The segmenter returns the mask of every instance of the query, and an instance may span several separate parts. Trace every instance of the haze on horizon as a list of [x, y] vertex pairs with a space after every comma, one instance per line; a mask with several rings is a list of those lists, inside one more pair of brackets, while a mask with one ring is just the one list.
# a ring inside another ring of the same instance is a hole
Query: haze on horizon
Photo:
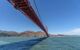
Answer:
[[[40, 17], [39, 17], [44, 24], [44, 25], [48, 27], [48, 29], [49, 33], [54, 34], [61, 34], [76, 35], [80, 35], [80, 0], [35, 0], [38, 8], [39, 9]], [[7, 0], [0, 0], [0, 30], [15, 31], [20, 32], [29, 30], [34, 31], [42, 31], [32, 22], [21, 13], [13, 8], [10, 3], [7, 2]], [[36, 12], [36, 10], [34, 6], [33, 0], [30, 0], [32, 5], [33, 5], [33, 6]]]

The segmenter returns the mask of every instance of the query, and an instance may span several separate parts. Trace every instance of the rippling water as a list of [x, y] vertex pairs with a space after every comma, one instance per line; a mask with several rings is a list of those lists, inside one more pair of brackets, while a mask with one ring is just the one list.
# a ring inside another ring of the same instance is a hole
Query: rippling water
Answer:
[[[67, 37], [68, 36], [64, 37], [50, 37], [46, 39], [35, 45], [30, 48], [30, 50], [80, 50], [80, 37], [78, 36], [73, 37], [75, 36], [73, 36], [69, 37], [71, 36]], [[27, 49], [27, 44], [26, 46], [28, 40], [28, 45], [29, 43], [28, 39], [29, 40], [31, 39], [35, 39], [36, 38], [31, 38], [23, 37], [1, 37], [0, 40], [0, 45], [4, 45], [16, 42], [18, 42], [23, 44], [20, 45], [24, 44], [24, 45], [22, 46], [26, 45], [25, 46]], [[30, 42], [33, 43], [35, 41]], [[24, 41], [27, 41], [25, 43], [24, 42]], [[19, 41], [23, 41], [23, 42], [23, 43], [22, 42]], [[5, 48], [5, 47], [4, 46], [4, 48]], [[17, 48], [17, 47], [16, 46], [16, 48]], [[20, 46], [20, 48], [21, 48], [21, 47]], [[7, 50], [8, 50], [8, 49], [7, 48]]]
[[48, 38], [45, 40], [34, 46], [33, 46], [32, 50], [80, 50], [80, 37], [78, 36], [79, 37], [75, 37], [71, 36], [73, 37], [52, 37]]
[[0, 45], [4, 45], [16, 42], [28, 40], [32, 39], [36, 39], [32, 37], [0, 37]]

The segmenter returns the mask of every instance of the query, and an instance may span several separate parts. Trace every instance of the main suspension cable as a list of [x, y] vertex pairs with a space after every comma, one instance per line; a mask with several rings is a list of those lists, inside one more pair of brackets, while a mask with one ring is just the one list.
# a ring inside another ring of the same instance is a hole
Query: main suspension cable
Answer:
[[38, 8], [35, 0], [33, 0], [34, 4], [35, 7], [38, 14], [36, 14], [40, 17], [39, 9]]

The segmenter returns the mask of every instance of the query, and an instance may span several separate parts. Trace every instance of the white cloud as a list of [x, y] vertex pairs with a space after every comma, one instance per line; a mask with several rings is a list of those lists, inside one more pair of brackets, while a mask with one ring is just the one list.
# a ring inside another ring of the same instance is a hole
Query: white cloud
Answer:
[[75, 28], [77, 29], [73, 29], [69, 31], [63, 33], [63, 34], [68, 35], [80, 35], [80, 28]]

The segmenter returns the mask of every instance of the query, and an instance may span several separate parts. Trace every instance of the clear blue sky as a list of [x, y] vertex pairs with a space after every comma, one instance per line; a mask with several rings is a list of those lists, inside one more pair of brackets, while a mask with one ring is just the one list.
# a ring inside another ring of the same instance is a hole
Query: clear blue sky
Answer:
[[[78, 28], [79, 30], [80, 26], [80, 0], [35, 0], [38, 8], [39, 9], [40, 17], [39, 17], [44, 24], [47, 25], [48, 29], [49, 29], [49, 33], [55, 33], [53, 34], [57, 33], [61, 33], [66, 32], [68, 31], [76, 28], [77, 29]], [[17, 10], [14, 9], [7, 1], [8, 0], [0, 0], [0, 30], [16, 31], [18, 31], [19, 32], [28, 30], [39, 31], [40, 30], [32, 21], [27, 18]], [[33, 5], [34, 9], [36, 10], [33, 4], [33, 2], [34, 1], [30, 0], [32, 5]]]

